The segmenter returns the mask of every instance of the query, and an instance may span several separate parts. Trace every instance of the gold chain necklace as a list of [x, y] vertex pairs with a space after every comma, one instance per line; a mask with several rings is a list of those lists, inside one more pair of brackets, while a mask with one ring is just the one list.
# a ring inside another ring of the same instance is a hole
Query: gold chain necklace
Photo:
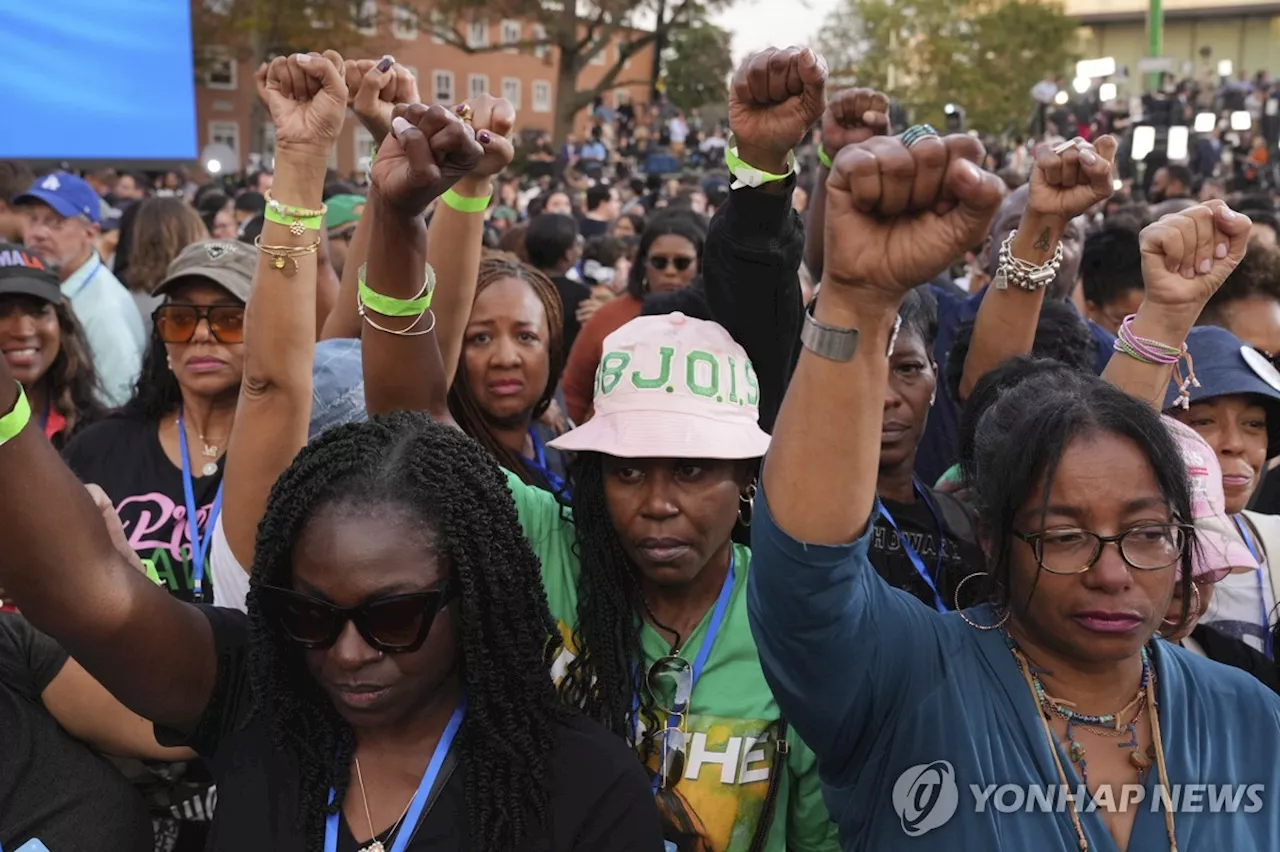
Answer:
[[[1156, 675], [1153, 661], [1146, 689], [1146, 702], [1150, 715], [1155, 758], [1164, 804], [1166, 829], [1171, 852], [1177, 852], [1176, 836], [1169, 784], [1157, 707], [1155, 689]], [[1059, 752], [1058, 741], [1049, 725], [1049, 720], [1043, 712], [1037, 712], [1053, 756], [1059, 779], [1065, 791], [1071, 789]], [[1088, 852], [1089, 846], [1074, 801], [1069, 799], [1069, 814], [1076, 833], [1080, 852]], [[1013, 654], [1033, 699], [1039, 709], [1039, 701], [1029, 666], [1022, 653]]]
[[[358, 757], [354, 757], [354, 761], [357, 773], [357, 778], [368, 825], [371, 836], [371, 843], [361, 848], [360, 852], [385, 852], [385, 848], [382, 842], [378, 840], [371, 817]], [[413, 799], [411, 798], [405, 809], [387, 834], [389, 840], [393, 836], [403, 820], [412, 804]]]

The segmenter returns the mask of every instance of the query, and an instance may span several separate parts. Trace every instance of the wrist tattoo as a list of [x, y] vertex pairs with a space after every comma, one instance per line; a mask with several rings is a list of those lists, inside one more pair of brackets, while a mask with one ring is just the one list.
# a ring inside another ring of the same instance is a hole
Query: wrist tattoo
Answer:
[[1041, 233], [1033, 245], [1033, 248], [1039, 251], [1046, 252], [1050, 250], [1050, 238], [1051, 232], [1049, 228], [1045, 228]]

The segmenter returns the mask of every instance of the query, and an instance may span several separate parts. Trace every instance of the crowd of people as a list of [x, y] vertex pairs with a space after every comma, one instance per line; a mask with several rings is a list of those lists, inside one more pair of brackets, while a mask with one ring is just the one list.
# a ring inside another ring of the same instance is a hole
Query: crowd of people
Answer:
[[[514, 174], [513, 105], [486, 94], [450, 107], [420, 103], [412, 74], [392, 59], [346, 60], [334, 52], [280, 56], [258, 70], [259, 97], [276, 130], [275, 170], [252, 175], [235, 194], [181, 177], [0, 168], [0, 723], [0, 850], [412, 852], [423, 849], [728, 852], [922, 849], [1269, 849], [1280, 840], [1280, 674], [1275, 656], [1280, 519], [1280, 257], [1271, 195], [1197, 201], [1172, 166], [1157, 198], [1116, 194], [1118, 140], [1075, 136], [1036, 146], [1021, 181], [996, 173], [975, 136], [892, 126], [887, 96], [862, 88], [828, 92], [823, 58], [794, 47], [748, 57], [731, 82], [729, 136], [673, 114], [662, 148], [720, 138], [695, 175], [615, 180], [584, 151]], [[378, 144], [365, 181], [337, 179], [326, 161], [350, 109]], [[977, 791], [1000, 785], [1070, 793], [1062, 808], [984, 807]], [[1178, 791], [1198, 784], [1249, 790], [1234, 808], [1193, 807]], [[593, 139], [633, 129], [596, 108]]]

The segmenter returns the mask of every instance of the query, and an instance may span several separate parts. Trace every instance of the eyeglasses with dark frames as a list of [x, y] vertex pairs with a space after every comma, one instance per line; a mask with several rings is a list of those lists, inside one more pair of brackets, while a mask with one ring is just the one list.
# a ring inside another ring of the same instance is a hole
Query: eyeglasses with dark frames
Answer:
[[1036, 533], [1025, 533], [1014, 531], [1014, 535], [1032, 546], [1039, 567], [1051, 573], [1062, 575], [1078, 574], [1087, 571], [1095, 565], [1101, 556], [1103, 545], [1115, 543], [1123, 560], [1129, 567], [1142, 571], [1162, 570], [1175, 564], [1183, 555], [1192, 525], [1177, 523], [1147, 523], [1136, 525], [1113, 536], [1103, 536], [1091, 531], [1077, 528], [1058, 528]]
[[222, 305], [202, 306], [171, 303], [159, 306], [153, 313], [153, 324], [162, 342], [175, 344], [188, 343], [193, 340], [200, 322], [205, 321], [214, 340], [223, 344], [238, 344], [244, 342], [244, 325], [245, 307], [241, 305]]

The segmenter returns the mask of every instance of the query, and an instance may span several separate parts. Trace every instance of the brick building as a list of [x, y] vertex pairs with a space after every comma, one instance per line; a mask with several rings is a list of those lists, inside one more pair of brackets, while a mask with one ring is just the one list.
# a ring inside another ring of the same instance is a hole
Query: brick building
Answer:
[[[484, 91], [511, 100], [518, 111], [516, 132], [553, 129], [557, 91], [557, 48], [501, 48], [501, 45], [541, 39], [539, 24], [517, 20], [472, 21], [463, 29], [471, 46], [500, 48], [473, 54], [457, 48], [417, 26], [416, 15], [389, 3], [365, 0], [359, 21], [361, 33], [368, 39], [364, 53], [371, 57], [389, 53], [416, 74], [423, 103], [450, 104]], [[212, 142], [226, 143], [237, 153], [239, 170], [247, 167], [253, 146], [249, 139], [251, 106], [256, 95], [251, 62], [231, 59], [229, 49], [216, 45], [198, 45], [196, 49], [223, 60], [203, 63], [207, 69], [196, 84], [198, 136], [200, 149]], [[603, 94], [608, 106], [648, 101], [653, 54], [651, 45], [629, 58], [617, 79], [631, 84]], [[330, 164], [345, 176], [351, 174], [372, 151], [372, 140], [353, 115], [349, 117], [332, 155]], [[579, 88], [586, 88], [598, 83], [617, 60], [619, 46], [612, 42], [580, 72]], [[582, 133], [588, 120], [584, 110], [578, 114], [574, 129]]]

